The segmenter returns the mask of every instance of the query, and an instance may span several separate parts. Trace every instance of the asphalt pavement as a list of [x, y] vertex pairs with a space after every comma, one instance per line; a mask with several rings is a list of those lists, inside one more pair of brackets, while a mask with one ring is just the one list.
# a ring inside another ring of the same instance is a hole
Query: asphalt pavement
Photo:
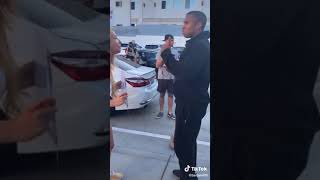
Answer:
[[[111, 117], [111, 123], [113, 127], [115, 143], [115, 147], [111, 156], [111, 170], [119, 171], [124, 173], [124, 180], [176, 180], [177, 178], [172, 174], [172, 170], [179, 168], [177, 158], [173, 150], [169, 148], [170, 136], [174, 131], [174, 120], [169, 119], [165, 116], [161, 119], [154, 119], [159, 111], [159, 95], [145, 108], [136, 110], [122, 111]], [[206, 116], [204, 117], [198, 139], [197, 166], [206, 167], [208, 171], [198, 173], [199, 179], [204, 180], [210, 180], [210, 120], [210, 105], [209, 105]], [[164, 114], [167, 115], [167, 99], [166, 97]]]

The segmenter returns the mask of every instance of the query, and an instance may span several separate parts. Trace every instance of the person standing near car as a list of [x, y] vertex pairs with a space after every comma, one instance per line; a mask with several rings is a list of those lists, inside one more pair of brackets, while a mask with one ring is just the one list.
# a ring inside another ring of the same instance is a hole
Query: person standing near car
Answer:
[[[111, 95], [110, 102], [109, 106], [110, 108], [120, 106], [125, 103], [125, 102], [127, 98], [127, 93], [116, 95], [116, 90], [119, 89], [119, 84], [120, 86], [121, 82], [115, 82], [115, 79], [113, 75], [114, 67], [114, 56], [119, 53], [120, 53], [121, 49], [121, 44], [115, 33], [111, 29], [110, 34], [110, 62], [111, 68], [110, 66], [111, 71], [110, 76], [110, 89]], [[123, 174], [118, 172], [112, 171], [110, 171], [110, 179], [113, 180], [120, 180], [123, 178]], [[109, 157], [111, 157], [111, 152], [114, 147], [114, 141], [112, 127], [110, 123], [110, 152]]]
[[207, 19], [204, 13], [200, 11], [190, 11], [185, 18], [183, 28], [183, 34], [185, 38], [192, 38], [186, 42], [186, 47], [180, 57], [179, 61], [176, 61], [171, 52], [169, 44], [164, 44], [161, 51], [161, 56], [167, 68], [175, 77], [174, 90], [174, 94], [176, 98], [176, 116], [177, 116], [174, 141], [174, 148], [179, 161], [180, 170], [173, 170], [173, 174], [179, 177], [183, 180], [192, 179], [198, 179], [194, 171], [190, 167], [196, 167], [197, 145], [196, 141], [200, 130], [202, 118], [204, 117], [210, 100], [208, 91], [210, 79], [210, 42], [209, 44], [210, 33], [204, 30], [207, 20]]
[[[174, 75], [168, 71], [166, 65], [162, 63], [163, 61], [161, 56], [160, 55], [161, 51], [159, 51], [156, 56], [156, 67], [158, 70], [157, 75], [158, 73], [158, 92], [160, 93], [160, 97], [159, 101], [160, 105], [160, 111], [156, 117], [156, 119], [161, 119], [164, 115], [164, 102], [166, 91], [168, 94], [168, 112], [167, 117], [173, 120], [175, 120], [175, 116], [172, 111], [173, 107], [173, 91]], [[172, 48], [174, 44], [174, 38], [171, 34], [167, 34], [164, 39], [164, 43], [167, 47]]]
[[138, 60], [137, 53], [138, 55], [137, 49], [136, 49], [134, 44], [132, 43], [134, 42], [129, 42], [128, 46], [126, 50], [126, 58], [127, 58], [134, 62], [138, 63], [138, 61], [137, 58]]

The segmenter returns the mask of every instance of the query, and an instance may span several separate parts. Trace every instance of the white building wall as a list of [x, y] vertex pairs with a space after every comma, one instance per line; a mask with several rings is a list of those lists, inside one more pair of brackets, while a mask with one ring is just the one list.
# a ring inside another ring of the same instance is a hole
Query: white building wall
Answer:
[[[110, 19], [111, 26], [115, 26], [119, 25], [126, 26], [130, 26], [130, 0], [112, 0], [110, 1], [111, 21]], [[118, 1], [122, 2], [122, 7], [116, 7], [116, 2]]]
[[[205, 13], [208, 19], [208, 26], [210, 23], [210, 0], [190, 0], [196, 2], [189, 8], [185, 8], [185, 4], [186, 0], [166, 0], [166, 9], [162, 9], [161, 5], [163, 0], [122, 0], [123, 6], [127, 3], [130, 12], [129, 15], [123, 11], [129, 10], [124, 8], [118, 8], [114, 9], [114, 13], [113, 17], [119, 15], [124, 17], [120, 18], [114, 17], [118, 20], [122, 20], [126, 19], [126, 22], [121, 24], [126, 24], [130, 25], [130, 16], [131, 18], [131, 24], [179, 24], [179, 25], [183, 24], [183, 20], [188, 12], [193, 10], [197, 10], [201, 11]], [[130, 10], [130, 2], [135, 2], [135, 10]], [[111, 0], [111, 5], [115, 6], [115, 0]], [[177, 8], [176, 6], [177, 1], [180, 1], [181, 4]], [[125, 16], [129, 17], [129, 23]], [[143, 7], [143, 3], [145, 3], [145, 7]], [[156, 7], [154, 7], [154, 3], [156, 3]], [[202, 1], [204, 5], [202, 7]], [[122, 11], [120, 12], [115, 12], [116, 11]]]

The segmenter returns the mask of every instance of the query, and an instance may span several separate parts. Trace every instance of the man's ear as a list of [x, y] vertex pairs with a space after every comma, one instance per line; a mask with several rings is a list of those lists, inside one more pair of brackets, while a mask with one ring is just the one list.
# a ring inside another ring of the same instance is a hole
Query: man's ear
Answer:
[[196, 25], [197, 29], [202, 30], [202, 25], [199, 21]]

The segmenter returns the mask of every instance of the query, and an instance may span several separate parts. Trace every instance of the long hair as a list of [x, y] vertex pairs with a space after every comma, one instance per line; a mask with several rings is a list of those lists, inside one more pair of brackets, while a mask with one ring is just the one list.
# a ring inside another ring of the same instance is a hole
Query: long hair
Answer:
[[0, 0], [0, 67], [3, 72], [4, 72], [6, 79], [6, 94], [4, 102], [4, 109], [7, 113], [8, 115], [12, 114], [11, 115], [15, 114], [18, 110], [18, 79], [17, 70], [16, 72], [17, 67], [15, 63], [14, 64], [14, 59], [10, 52], [10, 49], [8, 44], [7, 35], [7, 30], [9, 30], [10, 26], [10, 20], [9, 16], [12, 12], [13, 14], [12, 0]]
[[[110, 56], [110, 76], [111, 90], [111, 94], [112, 98], [114, 96], [117, 89], [117, 87], [115, 85], [116, 82], [115, 82], [113, 74], [115, 69], [114, 66], [115, 55], [113, 51], [112, 53], [112, 49], [111, 45], [109, 50]], [[114, 32], [111, 28], [109, 34], [109, 37], [111, 37], [111, 33]]]
[[113, 78], [114, 66], [114, 60], [115, 56], [114, 54], [110, 52], [110, 75], [111, 91], [111, 96], [113, 97], [115, 94], [116, 89], [115, 85], [114, 76]]

